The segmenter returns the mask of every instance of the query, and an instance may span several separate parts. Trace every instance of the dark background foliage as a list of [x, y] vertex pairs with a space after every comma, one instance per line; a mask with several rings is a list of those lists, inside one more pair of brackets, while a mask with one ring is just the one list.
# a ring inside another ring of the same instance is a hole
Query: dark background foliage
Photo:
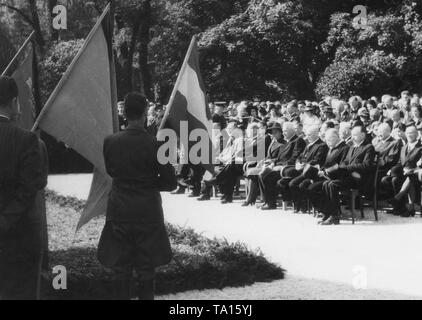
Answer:
[[[163, 103], [167, 102], [192, 36], [198, 35], [201, 57], [201, 66], [209, 97], [213, 100], [236, 100], [258, 98], [266, 100], [317, 99], [329, 94], [343, 99], [352, 94], [367, 96], [395, 93], [405, 88], [418, 93], [422, 92], [422, 1], [407, 0], [251, 0], [113, 0], [116, 10], [115, 49], [119, 99], [132, 90], [141, 91], [151, 99]], [[36, 29], [38, 49], [41, 59], [41, 92], [44, 103], [52, 91], [106, 4], [106, 0], [81, 1], [39, 0], [0, 0], [0, 67], [4, 68], [31, 30]], [[68, 6], [68, 29], [58, 32], [52, 29], [50, 9], [60, 2]], [[367, 25], [362, 29], [354, 23], [353, 7], [357, 5], [366, 5], [368, 14]]]

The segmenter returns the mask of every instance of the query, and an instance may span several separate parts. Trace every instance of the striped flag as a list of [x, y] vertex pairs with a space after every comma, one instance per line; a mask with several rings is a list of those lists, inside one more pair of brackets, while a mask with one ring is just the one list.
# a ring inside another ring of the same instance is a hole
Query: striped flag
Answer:
[[[199, 56], [196, 37], [194, 36], [192, 40], [182, 67], [177, 80], [163, 119], [160, 130], [165, 129], [171, 129], [175, 131], [180, 139], [182, 130], [187, 131], [189, 136], [192, 130], [201, 129], [208, 133], [207, 141], [208, 149], [203, 151], [207, 151], [207, 160], [200, 163], [209, 172], [213, 174], [214, 170], [212, 158], [214, 153], [212, 139], [212, 123], [211, 114], [208, 106], [205, 88], [200, 70], [199, 61]], [[192, 147], [197, 142], [189, 141], [181, 141], [183, 149], [188, 155]], [[186, 123], [188, 127], [183, 129], [180, 126]], [[160, 131], [157, 136], [160, 137]]]
[[34, 128], [38, 126], [44, 131], [69, 146], [92, 163], [95, 168], [93, 181], [87, 203], [78, 225], [78, 229], [95, 217], [104, 214], [107, 201], [107, 196], [111, 186], [111, 179], [106, 172], [102, 150], [105, 137], [117, 131], [118, 126], [117, 121], [116, 106], [117, 102], [115, 72], [112, 46], [113, 26], [114, 19], [111, 12], [109, 4], [86, 39], [82, 47], [70, 65], [39, 115]]

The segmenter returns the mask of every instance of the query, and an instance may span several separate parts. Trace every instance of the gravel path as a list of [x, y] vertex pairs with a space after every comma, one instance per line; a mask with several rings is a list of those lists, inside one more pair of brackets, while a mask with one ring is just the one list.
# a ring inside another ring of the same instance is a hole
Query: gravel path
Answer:
[[[216, 199], [205, 203], [185, 197], [163, 194], [163, 204], [166, 218], [170, 223], [189, 226], [209, 237], [225, 238], [233, 242], [240, 241], [247, 244], [252, 248], [260, 248], [270, 260], [281, 265], [288, 273], [286, 280], [267, 284], [258, 284], [248, 288], [217, 290], [185, 293], [163, 298], [186, 299], [235, 299], [239, 298], [252, 299], [383, 299], [422, 298], [422, 218], [404, 219], [381, 214], [379, 223], [375, 223], [371, 213], [367, 212], [367, 219], [354, 225], [344, 220], [340, 226], [321, 227], [317, 225], [313, 217], [306, 215], [298, 215], [280, 210], [269, 212], [262, 212], [253, 207], [241, 208], [239, 201], [223, 207]], [[50, 176], [49, 187], [58, 192], [84, 198], [88, 195], [91, 175], [69, 175], [65, 176]], [[355, 290], [352, 284], [360, 284], [368, 290]]]
[[408, 300], [421, 299], [416, 297], [393, 293], [388, 291], [378, 290], [356, 290], [350, 286], [312, 279], [306, 279], [294, 277], [288, 277], [284, 280], [271, 282], [272, 283], [258, 283], [248, 287], [242, 288], [227, 288], [223, 290], [214, 290], [194, 291], [165, 296], [158, 297], [157, 300]]

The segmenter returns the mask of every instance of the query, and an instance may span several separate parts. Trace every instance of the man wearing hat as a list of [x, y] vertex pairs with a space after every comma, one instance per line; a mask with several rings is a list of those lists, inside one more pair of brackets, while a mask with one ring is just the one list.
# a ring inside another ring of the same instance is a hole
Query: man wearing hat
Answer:
[[277, 195], [278, 195], [277, 182], [280, 178], [281, 172], [284, 167], [295, 165], [296, 161], [302, 154], [306, 146], [306, 144], [304, 140], [296, 135], [295, 126], [290, 122], [285, 122], [283, 125], [283, 135], [286, 143], [281, 146], [280, 149], [277, 160], [270, 165], [264, 174], [259, 175], [259, 183], [262, 199], [263, 197], [264, 205], [260, 208], [263, 210], [272, 210], [276, 209]]
[[222, 131], [223, 130], [227, 127], [227, 121], [224, 115], [225, 104], [223, 103], [215, 103], [214, 113], [212, 116], [212, 122], [215, 123], [219, 123]]
[[362, 108], [358, 111], [358, 115], [360, 120], [363, 124], [366, 129], [371, 124], [370, 120], [370, 116], [369, 112], [366, 108]]
[[315, 115], [316, 109], [312, 104], [308, 104], [304, 109], [304, 113], [302, 117], [302, 121], [304, 129], [305, 128], [315, 126], [321, 126], [321, 122], [320, 118]]
[[336, 120], [336, 116], [333, 111], [333, 109], [332, 107], [328, 105], [323, 108], [322, 113], [321, 119], [323, 122], [330, 121], [334, 121]]
[[246, 201], [241, 205], [245, 207], [250, 205], [254, 205], [259, 194], [259, 190], [258, 177], [265, 172], [265, 168], [271, 166], [277, 160], [279, 152], [281, 147], [285, 142], [283, 138], [282, 128], [280, 124], [276, 122], [271, 125], [268, 129], [269, 132], [271, 132], [272, 139], [266, 153], [266, 158], [262, 161], [258, 163], [254, 162], [249, 162], [245, 164], [244, 169], [244, 175], [246, 178]]
[[14, 80], [10, 77], [0, 76], [0, 83], [0, 300], [37, 299], [37, 285], [39, 274], [38, 270], [41, 236], [39, 229], [33, 226], [33, 215], [31, 211], [34, 206], [37, 193], [42, 189], [44, 183], [41, 150], [38, 137], [34, 133], [21, 129], [12, 123], [17, 107], [18, 88]]

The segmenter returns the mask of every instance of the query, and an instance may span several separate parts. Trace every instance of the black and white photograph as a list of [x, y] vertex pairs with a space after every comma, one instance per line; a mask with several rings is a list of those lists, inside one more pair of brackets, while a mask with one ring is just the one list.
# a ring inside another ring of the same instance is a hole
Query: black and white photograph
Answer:
[[169, 319], [219, 318], [264, 319], [262, 302], [348, 300], [422, 300], [422, 0], [0, 0], [0, 300], [123, 300], [156, 310]]

